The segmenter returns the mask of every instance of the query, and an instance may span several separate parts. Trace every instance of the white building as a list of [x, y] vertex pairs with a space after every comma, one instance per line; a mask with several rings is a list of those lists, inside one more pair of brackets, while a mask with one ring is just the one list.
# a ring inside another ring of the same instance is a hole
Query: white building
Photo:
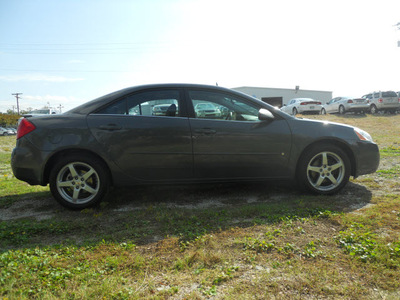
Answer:
[[243, 86], [245, 87], [241, 87], [231, 88], [234, 90], [239, 91], [259, 99], [274, 106], [280, 107], [287, 104], [291, 99], [296, 98], [311, 98], [320, 101], [324, 104], [332, 99], [332, 91], [301, 90], [298, 86], [294, 89], [271, 88], [255, 87]]

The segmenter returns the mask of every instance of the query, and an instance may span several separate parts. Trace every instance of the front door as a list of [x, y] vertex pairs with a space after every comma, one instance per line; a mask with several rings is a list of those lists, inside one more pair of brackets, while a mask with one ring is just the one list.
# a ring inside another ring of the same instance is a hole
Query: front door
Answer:
[[258, 112], [261, 107], [257, 107], [254, 103], [248, 103], [246, 100], [230, 94], [211, 91], [191, 90], [189, 95], [194, 111], [194, 118], [190, 118], [190, 126], [192, 131], [194, 164], [194, 177], [200, 179], [210, 178], [221, 179], [246, 179], [282, 177], [288, 177], [288, 164], [291, 148], [291, 133], [288, 125], [285, 120], [278, 117], [271, 121], [259, 121]]

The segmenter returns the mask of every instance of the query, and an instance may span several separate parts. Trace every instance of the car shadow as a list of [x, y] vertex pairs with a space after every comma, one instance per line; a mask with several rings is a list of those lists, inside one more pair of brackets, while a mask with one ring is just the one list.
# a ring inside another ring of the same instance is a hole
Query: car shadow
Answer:
[[[8, 208], [3, 208], [0, 216], [14, 214], [14, 218], [0, 219], [13, 234], [14, 241], [5, 241], [0, 239], [0, 249], [68, 244], [76, 245], [95, 244], [103, 241], [124, 242], [130, 241], [138, 245], [153, 243], [161, 240], [168, 236], [176, 236], [183, 240], [189, 240], [204, 234], [239, 227], [250, 227], [256, 224], [276, 224], [290, 218], [304, 218], [335, 213], [347, 213], [363, 208], [371, 202], [372, 194], [366, 187], [350, 182], [338, 195], [326, 196], [305, 194], [297, 190], [292, 183], [274, 181], [265, 183], [246, 183], [144, 186], [111, 190], [106, 200], [99, 207], [77, 211], [72, 211], [60, 206], [48, 195], [31, 201], [27, 199], [16, 202]], [[22, 235], [30, 232], [29, 239], [18, 239], [18, 234]]]

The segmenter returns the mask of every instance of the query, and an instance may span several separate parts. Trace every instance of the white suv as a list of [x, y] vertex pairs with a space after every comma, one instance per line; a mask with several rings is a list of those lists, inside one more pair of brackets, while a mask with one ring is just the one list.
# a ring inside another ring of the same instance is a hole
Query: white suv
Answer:
[[374, 114], [380, 111], [389, 111], [394, 113], [399, 110], [400, 110], [400, 100], [399, 96], [396, 92], [392, 91], [378, 91], [380, 92], [376, 92], [365, 95], [361, 98], [364, 98], [368, 100], [370, 107], [370, 111], [373, 115]]

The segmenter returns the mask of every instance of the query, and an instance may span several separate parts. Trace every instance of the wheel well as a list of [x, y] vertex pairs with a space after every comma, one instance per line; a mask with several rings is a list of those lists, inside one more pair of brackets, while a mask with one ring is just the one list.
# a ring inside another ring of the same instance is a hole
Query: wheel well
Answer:
[[56, 153], [47, 161], [44, 172], [44, 176], [43, 180], [45, 184], [49, 183], [49, 178], [52, 167], [56, 164], [59, 159], [67, 156], [72, 155], [78, 154], [84, 156], [91, 156], [96, 158], [103, 162], [106, 167], [109, 174], [109, 178], [111, 179], [111, 185], [113, 184], [113, 180], [112, 177], [111, 172], [107, 164], [102, 157], [91, 151], [82, 149], [66, 149], [68, 150], [63, 150], [57, 153]]
[[330, 145], [338, 147], [346, 153], [350, 161], [351, 166], [350, 175], [355, 176], [356, 167], [355, 162], [355, 157], [349, 146], [344, 143], [340, 141], [334, 140], [320, 140], [309, 145], [303, 150], [297, 162], [296, 169], [296, 174], [298, 170], [300, 162], [305, 154], [309, 152], [311, 148], [317, 145]]

